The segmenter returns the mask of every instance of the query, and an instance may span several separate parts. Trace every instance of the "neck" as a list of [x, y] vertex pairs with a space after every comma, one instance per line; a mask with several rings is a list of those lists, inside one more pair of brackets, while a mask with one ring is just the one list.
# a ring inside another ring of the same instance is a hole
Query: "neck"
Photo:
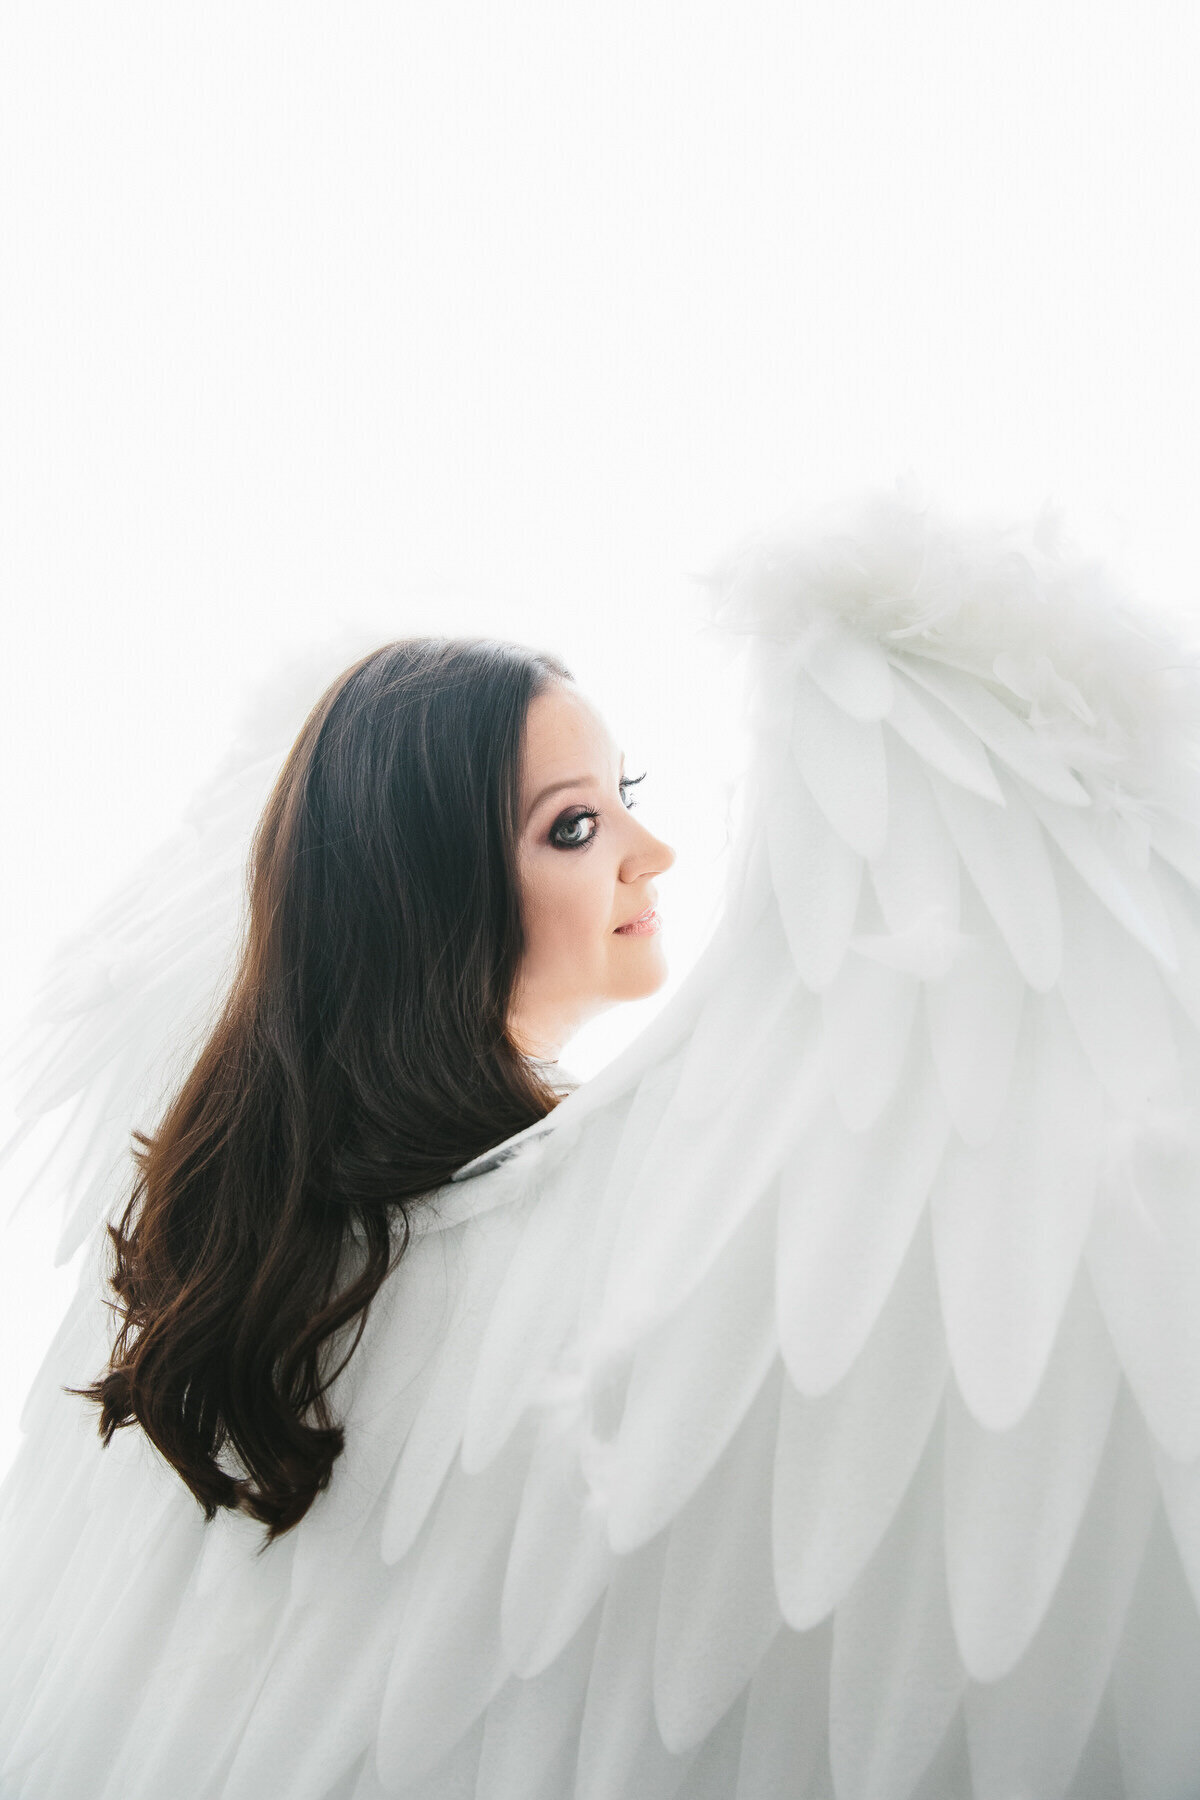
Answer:
[[517, 1049], [521, 1054], [539, 1061], [557, 1061], [561, 1051], [561, 1044], [553, 1042], [539, 1041], [525, 1038], [516, 1033], [513, 1040]]

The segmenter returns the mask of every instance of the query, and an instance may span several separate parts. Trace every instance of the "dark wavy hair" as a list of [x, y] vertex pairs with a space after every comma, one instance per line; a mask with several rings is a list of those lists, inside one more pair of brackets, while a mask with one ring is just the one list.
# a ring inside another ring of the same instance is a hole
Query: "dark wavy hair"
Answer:
[[[136, 1180], [120, 1221], [107, 1227], [120, 1328], [107, 1370], [88, 1387], [64, 1390], [99, 1404], [102, 1442], [135, 1421], [188, 1485], [211, 1523], [220, 1507], [241, 1510], [268, 1526], [262, 1549], [296, 1524], [328, 1483], [345, 1438], [325, 1394], [359, 1344], [372, 1299], [409, 1244], [409, 1208], [469, 1160], [549, 1113], [561, 1100], [509, 1036], [508, 1021], [524, 946], [517, 858], [521, 750], [529, 702], [572, 673], [553, 656], [492, 638], [416, 637], [382, 645], [343, 672], [316, 702], [283, 764], [253, 836], [247, 870], [248, 926], [221, 1016], [153, 1134], [133, 1131]], [[357, 1321], [351, 1344], [334, 1369], [323, 1369], [323, 1346]], [[227, 1445], [236, 1460], [233, 1472], [218, 1462]]]

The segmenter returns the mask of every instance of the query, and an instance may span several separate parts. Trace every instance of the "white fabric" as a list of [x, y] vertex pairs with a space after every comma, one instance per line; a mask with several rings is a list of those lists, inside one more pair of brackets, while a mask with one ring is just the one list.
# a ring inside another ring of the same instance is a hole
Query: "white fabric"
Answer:
[[[868, 497], [740, 546], [712, 572], [707, 620], [748, 650], [754, 744], [720, 926], [685, 982], [626, 1053], [433, 1195], [334, 1395], [348, 1438], [331, 1485], [297, 1528], [259, 1558], [260, 1527], [228, 1515], [206, 1528], [191, 1495], [133, 1431], [100, 1452], [91, 1411], [56, 1390], [102, 1365], [107, 1325], [90, 1271], [29, 1398], [24, 1450], [0, 1500], [0, 1794], [11, 1800], [784, 1800], [1193, 1800], [1200, 1781], [1200, 661], [1039, 518], [1032, 527], [954, 524], [903, 493]], [[134, 952], [149, 890], [138, 886], [59, 975], [59, 1010], [31, 1086], [30, 1120], [95, 1087], [120, 1054], [111, 980], [143, 1022], [120, 1093], [144, 1092], [154, 983], [175, 980], [197, 1019], [202, 982], [181, 948], [195, 914], [183, 846], [172, 868], [177, 953], [149, 968]], [[75, 1139], [65, 1242], [91, 1228], [107, 1191]], [[214, 802], [191, 853], [210, 871], [225, 816]]]

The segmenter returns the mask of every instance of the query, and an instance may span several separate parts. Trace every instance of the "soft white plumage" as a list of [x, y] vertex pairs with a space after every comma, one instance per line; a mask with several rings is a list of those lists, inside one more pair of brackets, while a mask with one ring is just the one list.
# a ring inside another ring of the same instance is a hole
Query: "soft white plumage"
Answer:
[[430, 1201], [334, 1395], [348, 1437], [331, 1486], [297, 1528], [258, 1558], [261, 1528], [225, 1514], [208, 1528], [181, 1482], [132, 1431], [100, 1451], [91, 1411], [56, 1390], [104, 1363], [109, 1322], [96, 1293], [97, 1222], [121, 1185], [120, 1149], [208, 1015], [236, 930], [239, 859], [274, 761], [243, 753], [195, 808], [192, 831], [66, 950], [47, 992], [24, 1105], [33, 1129], [71, 1124], [49, 1173], [65, 1194], [63, 1254], [93, 1232], [81, 1289], [34, 1385], [0, 1516], [0, 1793], [15, 1800], [380, 1800], [1196, 1800], [1200, 1785], [1200, 661], [1178, 625], [1139, 609], [1043, 515], [1031, 527], [955, 522], [904, 490], [865, 496], [746, 540], [711, 571], [705, 620], [750, 650], [753, 742], [721, 924], [687, 980], [631, 1047], [539, 1124], [468, 1166]]

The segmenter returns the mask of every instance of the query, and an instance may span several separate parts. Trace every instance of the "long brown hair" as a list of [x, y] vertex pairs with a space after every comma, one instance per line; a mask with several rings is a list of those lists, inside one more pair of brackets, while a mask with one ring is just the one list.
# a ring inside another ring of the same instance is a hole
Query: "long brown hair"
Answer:
[[[153, 1134], [133, 1132], [137, 1180], [119, 1223], [107, 1225], [121, 1325], [107, 1370], [87, 1388], [65, 1390], [100, 1404], [102, 1441], [135, 1421], [180, 1474], [211, 1521], [222, 1507], [242, 1510], [268, 1526], [263, 1548], [298, 1522], [328, 1481], [345, 1441], [324, 1394], [359, 1345], [371, 1301], [409, 1243], [408, 1207], [477, 1155], [547, 1114], [560, 1100], [510, 1039], [507, 1024], [524, 945], [517, 860], [521, 744], [530, 700], [572, 673], [554, 657], [496, 639], [426, 637], [387, 643], [342, 672], [315, 704], [286, 758], [253, 836], [247, 868], [248, 922], [231, 988], [217, 1024]], [[357, 1319], [353, 1340], [335, 1369], [322, 1369], [322, 1346]], [[217, 1461], [227, 1446], [237, 1462], [232, 1472]], [[344, 1283], [348, 1257], [360, 1272]]]

